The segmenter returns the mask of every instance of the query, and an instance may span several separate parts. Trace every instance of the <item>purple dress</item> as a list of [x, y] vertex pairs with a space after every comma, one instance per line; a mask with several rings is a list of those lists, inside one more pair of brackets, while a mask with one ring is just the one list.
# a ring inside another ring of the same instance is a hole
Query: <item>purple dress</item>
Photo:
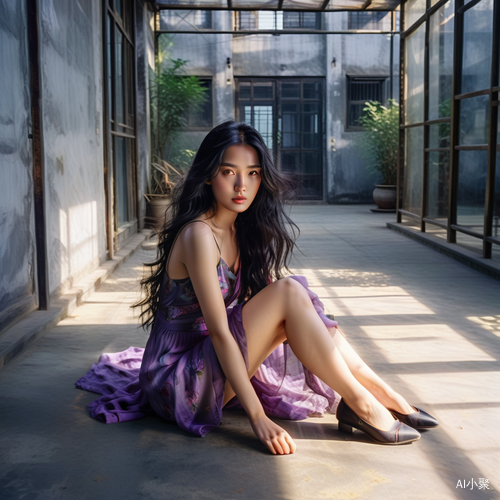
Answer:
[[[165, 419], [175, 422], [186, 431], [203, 436], [221, 422], [225, 377], [213, 346], [189, 277], [182, 279], [170, 279], [165, 271], [161, 288], [158, 312], [145, 348], [131, 347], [122, 352], [102, 354], [97, 364], [93, 364], [90, 370], [75, 383], [77, 387], [104, 395], [88, 405], [91, 417], [107, 423], [121, 422], [141, 418], [153, 411]], [[297, 420], [326, 412], [333, 413], [341, 397], [311, 372], [296, 358], [288, 344], [281, 344], [266, 359], [250, 380], [268, 416]], [[239, 294], [241, 267], [235, 276], [221, 257], [217, 268], [221, 290], [226, 307], [229, 328], [239, 347], [248, 369], [246, 336], [242, 323], [242, 308], [245, 303], [238, 304], [236, 299]], [[315, 293], [309, 289], [305, 276], [292, 275], [306, 290], [317, 312], [327, 328], [334, 328], [338, 323], [325, 316], [323, 304]], [[236, 397], [223, 408], [241, 407]]]

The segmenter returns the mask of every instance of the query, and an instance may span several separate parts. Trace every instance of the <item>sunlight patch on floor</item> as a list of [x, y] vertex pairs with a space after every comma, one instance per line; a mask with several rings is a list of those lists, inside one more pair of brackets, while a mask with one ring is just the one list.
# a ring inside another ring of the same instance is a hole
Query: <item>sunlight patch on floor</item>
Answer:
[[412, 325], [376, 325], [360, 327], [379, 349], [381, 354], [386, 358], [389, 363], [411, 363], [424, 361], [429, 362], [485, 361], [495, 361], [495, 358], [491, 356], [482, 349], [478, 347], [446, 324], [414, 324]]
[[478, 324], [484, 329], [489, 331], [500, 338], [500, 315], [495, 315], [493, 316], [486, 316], [478, 317], [472, 316], [465, 318]]

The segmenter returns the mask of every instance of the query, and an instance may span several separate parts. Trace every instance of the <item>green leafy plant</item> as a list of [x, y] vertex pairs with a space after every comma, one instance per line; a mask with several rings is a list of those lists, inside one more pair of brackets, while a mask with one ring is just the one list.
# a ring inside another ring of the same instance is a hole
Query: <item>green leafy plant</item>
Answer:
[[184, 152], [176, 155], [181, 159], [180, 164], [174, 166], [163, 157], [167, 149], [170, 157], [170, 150], [177, 136], [186, 126], [187, 109], [196, 111], [206, 99], [206, 90], [196, 76], [186, 75], [185, 67], [188, 61], [180, 59], [171, 59], [168, 54], [168, 48], [171, 44], [169, 38], [159, 38], [159, 53], [156, 67], [158, 68], [156, 72], [150, 71], [150, 100], [152, 133], [151, 137], [152, 155], [153, 161], [151, 165], [150, 191], [151, 195], [161, 195], [170, 194], [172, 188], [175, 184], [175, 177], [183, 174], [183, 167], [187, 166], [186, 158], [194, 154]]
[[366, 132], [358, 137], [357, 141], [362, 157], [367, 160], [366, 167], [369, 173], [376, 173], [381, 174], [383, 181], [382, 183], [386, 185], [395, 185], [397, 177], [397, 165], [399, 134], [399, 106], [394, 99], [388, 99], [386, 107], [377, 101], [366, 101], [366, 105], [363, 109], [364, 114], [356, 121], [365, 128]]

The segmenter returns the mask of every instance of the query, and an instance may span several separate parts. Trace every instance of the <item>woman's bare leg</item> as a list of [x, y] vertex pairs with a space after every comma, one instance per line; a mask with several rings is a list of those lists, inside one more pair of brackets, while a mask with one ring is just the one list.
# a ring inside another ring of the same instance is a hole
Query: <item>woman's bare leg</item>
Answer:
[[[293, 351], [299, 360], [316, 375], [344, 398], [346, 402], [359, 416], [379, 429], [388, 430], [395, 420], [385, 407], [354, 377], [329, 332], [314, 308], [304, 287], [292, 278], [283, 278], [266, 287], [246, 303], [242, 309], [242, 321], [246, 333], [249, 364], [249, 375], [253, 373], [267, 356], [273, 346], [284, 340], [284, 332]], [[226, 402], [235, 394], [228, 393]]]
[[376, 397], [378, 401], [386, 407], [397, 411], [404, 414], [408, 414], [415, 411], [401, 395], [395, 391], [374, 372], [362, 359], [355, 351], [348, 342], [339, 328], [331, 328], [329, 330], [337, 347], [341, 353], [349, 368], [357, 380]]

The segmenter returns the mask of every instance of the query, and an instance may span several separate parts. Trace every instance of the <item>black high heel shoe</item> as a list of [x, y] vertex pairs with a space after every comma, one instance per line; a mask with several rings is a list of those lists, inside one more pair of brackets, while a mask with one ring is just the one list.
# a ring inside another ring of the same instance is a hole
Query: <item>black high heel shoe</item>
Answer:
[[437, 427], [439, 423], [437, 419], [423, 410], [411, 405], [416, 411], [410, 414], [403, 414], [391, 409], [388, 409], [393, 415], [402, 422], [411, 427], [415, 429], [424, 429]]
[[340, 431], [348, 433], [354, 433], [353, 427], [367, 433], [376, 443], [395, 445], [409, 443], [418, 440], [421, 436], [418, 431], [398, 420], [395, 420], [391, 428], [385, 431], [377, 428], [360, 418], [345, 402], [342, 397], [336, 409], [336, 416], [339, 423], [338, 427]]

